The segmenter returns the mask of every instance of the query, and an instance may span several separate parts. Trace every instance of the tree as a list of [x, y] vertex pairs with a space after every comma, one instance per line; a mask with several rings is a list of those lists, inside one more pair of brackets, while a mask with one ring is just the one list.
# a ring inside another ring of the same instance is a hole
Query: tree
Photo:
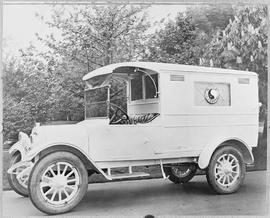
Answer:
[[265, 116], [267, 101], [267, 7], [263, 6], [256, 7], [243, 7], [235, 9], [235, 13], [234, 20], [229, 23], [226, 28], [221, 31], [218, 31], [209, 44], [204, 55], [201, 59], [201, 64], [207, 66], [211, 65], [217, 67], [254, 71], [259, 74], [259, 98], [263, 105], [261, 113], [261, 120]]
[[221, 4], [217, 5], [204, 5], [206, 6], [200, 5], [201, 6], [191, 7], [187, 8], [186, 15], [190, 20], [190, 23], [195, 26], [196, 37], [196, 41], [199, 46], [200, 47], [198, 56], [199, 56], [203, 55], [205, 51], [205, 47], [211, 40], [216, 33], [217, 31], [222, 30], [229, 24], [230, 19], [234, 19], [234, 11], [231, 5], [229, 4]]
[[196, 39], [195, 26], [191, 24], [190, 19], [182, 14], [180, 12], [177, 16], [175, 21], [170, 20], [169, 22], [165, 24], [164, 28], [158, 30], [153, 34], [149, 41], [148, 50], [144, 58], [147, 60], [154, 61], [171, 63], [188, 64], [198, 64], [198, 58], [196, 54], [199, 48], [196, 43]]
[[233, 17], [234, 13], [233, 9], [231, 5], [222, 4], [220, 5], [212, 5], [191, 7], [187, 8], [186, 15], [186, 16], [190, 18], [190, 22], [195, 26], [199, 33], [200, 32], [204, 32], [210, 38], [216, 31], [220, 29], [223, 29], [229, 24], [229, 20], [234, 18]]
[[144, 50], [145, 32], [149, 26], [149, 24], [146, 20], [146, 15], [143, 11], [145, 7], [137, 7], [125, 5], [112, 5], [110, 6], [86, 6], [79, 8], [74, 7], [72, 12], [69, 13], [65, 10], [54, 10], [51, 21], [47, 21], [47, 23], [50, 27], [57, 28], [62, 33], [62, 38], [59, 42], [52, 34], [45, 39], [39, 38], [44, 42], [52, 49], [54, 53], [66, 58], [69, 61], [76, 61], [85, 67], [86, 71], [89, 71], [98, 67], [118, 62], [129, 61], [140, 59], [140, 53]]
[[50, 75], [46, 74], [46, 64], [34, 57], [33, 48], [30, 47], [26, 52], [22, 52], [20, 58], [21, 63], [15, 59], [11, 59], [9, 62], [4, 64], [3, 73], [3, 96], [4, 104], [3, 102], [4, 125], [4, 138], [5, 140], [9, 139], [16, 140], [18, 131], [24, 131], [28, 133], [32, 128], [35, 122], [46, 121], [51, 115], [51, 107], [54, 103], [55, 99], [52, 98], [51, 94], [55, 86], [56, 82]]

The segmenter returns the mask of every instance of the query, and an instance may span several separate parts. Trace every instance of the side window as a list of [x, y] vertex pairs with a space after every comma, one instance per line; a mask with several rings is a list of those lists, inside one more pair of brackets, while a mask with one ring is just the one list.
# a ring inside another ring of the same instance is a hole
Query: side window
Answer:
[[142, 77], [137, 77], [131, 80], [131, 101], [138, 100], [143, 98], [143, 94], [142, 81]]
[[[158, 92], [158, 74], [153, 74], [151, 75], [152, 79], [148, 76], [145, 76], [145, 98], [148, 99], [154, 98], [157, 97], [157, 93], [155, 92]], [[155, 84], [153, 82], [154, 80]]]

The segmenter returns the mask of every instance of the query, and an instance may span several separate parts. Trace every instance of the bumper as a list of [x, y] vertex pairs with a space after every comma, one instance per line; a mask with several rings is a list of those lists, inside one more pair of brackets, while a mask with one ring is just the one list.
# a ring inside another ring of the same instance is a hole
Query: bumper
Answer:
[[[11, 174], [15, 174], [17, 175], [17, 179], [21, 177], [24, 177], [25, 175], [29, 175], [31, 171], [31, 170], [33, 167], [34, 163], [30, 161], [21, 161], [17, 163], [12, 166], [8, 169], [7, 173]], [[18, 169], [21, 169], [19, 173], [18, 174]]]
[[24, 133], [20, 132], [19, 135], [19, 141], [17, 142], [9, 149], [9, 152], [12, 156], [16, 151], [20, 152], [21, 156], [21, 161], [13, 165], [8, 169], [7, 173], [16, 175], [17, 180], [23, 180], [23, 178], [27, 178], [29, 175], [34, 165], [32, 161], [27, 159], [28, 155], [27, 155], [31, 148], [31, 142], [29, 137]]
[[34, 164], [31, 160], [33, 159], [30, 154], [33, 147], [33, 143], [31, 143], [31, 141], [28, 135], [20, 131], [19, 136], [19, 141], [14, 144], [9, 150], [9, 153], [12, 157], [16, 152], [20, 152], [21, 156], [21, 158], [20, 162], [18, 162], [12, 165], [7, 171], [7, 173], [16, 175], [16, 177], [18, 181], [22, 181], [29, 177], [31, 171], [34, 165]]

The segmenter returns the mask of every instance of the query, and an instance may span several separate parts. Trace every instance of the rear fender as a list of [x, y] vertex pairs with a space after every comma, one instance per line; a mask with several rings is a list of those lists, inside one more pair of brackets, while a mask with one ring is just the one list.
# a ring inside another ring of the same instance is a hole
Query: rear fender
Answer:
[[202, 169], [204, 169], [208, 167], [210, 161], [212, 156], [216, 149], [222, 146], [229, 145], [239, 149], [243, 156], [244, 160], [246, 164], [251, 164], [254, 162], [254, 158], [252, 152], [252, 148], [246, 144], [246, 143], [239, 139], [235, 138], [231, 138], [231, 139], [224, 140], [205, 147], [203, 151], [201, 153], [198, 160], [198, 166]]

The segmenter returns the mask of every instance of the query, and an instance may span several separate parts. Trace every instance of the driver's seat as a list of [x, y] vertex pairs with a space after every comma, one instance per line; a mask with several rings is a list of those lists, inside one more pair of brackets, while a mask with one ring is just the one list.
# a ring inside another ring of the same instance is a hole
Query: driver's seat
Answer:
[[158, 113], [149, 113], [145, 114], [139, 114], [131, 115], [129, 116], [130, 124], [135, 124], [139, 123], [143, 124], [151, 122], [153, 120], [161, 114]]

